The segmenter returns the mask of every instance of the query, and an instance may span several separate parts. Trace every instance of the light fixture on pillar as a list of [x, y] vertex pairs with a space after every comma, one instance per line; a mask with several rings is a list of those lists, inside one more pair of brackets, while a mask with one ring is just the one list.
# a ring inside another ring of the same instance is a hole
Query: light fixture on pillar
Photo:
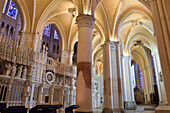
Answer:
[[113, 41], [117, 43], [118, 42], [119, 42], [118, 38], [116, 36]]

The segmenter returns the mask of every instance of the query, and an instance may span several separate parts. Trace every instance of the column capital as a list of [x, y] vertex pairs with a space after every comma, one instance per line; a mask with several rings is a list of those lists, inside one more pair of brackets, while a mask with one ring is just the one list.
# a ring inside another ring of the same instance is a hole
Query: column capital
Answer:
[[93, 29], [93, 25], [95, 20], [93, 16], [91, 15], [79, 15], [78, 17], [77, 15], [76, 22], [77, 26], [78, 24], [78, 28], [83, 27], [89, 27]]
[[120, 46], [121, 44], [122, 43], [118, 42], [107, 40], [107, 42], [106, 40], [102, 46], [106, 45], [110, 45], [114, 47], [115, 46]]
[[131, 60], [131, 56], [123, 56], [121, 57], [125, 60], [123, 61], [127, 61]]
[[120, 42], [111, 41], [110, 43], [111, 45], [111, 49], [112, 49], [116, 50], [118, 46], [119, 47], [120, 46]]
[[62, 50], [62, 54], [63, 52], [64, 57], [68, 57], [68, 56], [73, 54], [75, 52], [72, 50]]
[[160, 53], [157, 52], [159, 51], [152, 51], [151, 54], [153, 56]]

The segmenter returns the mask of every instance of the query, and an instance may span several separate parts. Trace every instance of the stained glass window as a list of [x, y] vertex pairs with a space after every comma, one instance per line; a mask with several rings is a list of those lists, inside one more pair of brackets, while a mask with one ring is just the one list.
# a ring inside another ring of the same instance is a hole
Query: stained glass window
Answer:
[[47, 36], [48, 37], [50, 37], [50, 34], [51, 24], [47, 25], [44, 29], [43, 34]]
[[153, 71], [154, 81], [155, 85], [157, 85], [156, 77], [154, 64], [153, 57], [154, 56], [150, 55], [151, 57], [152, 67]]
[[131, 68], [131, 74], [132, 76], [133, 88], [137, 87], [136, 86], [136, 80], [135, 69], [135, 65], [132, 65]]
[[4, 14], [5, 12], [8, 0], [6, 0], [4, 5], [3, 12]]
[[141, 90], [144, 90], [143, 83], [143, 79], [141, 70], [139, 64], [138, 66], [138, 70], [139, 74], [140, 84]]
[[54, 39], [59, 39], [57, 31], [55, 29], [54, 35]]
[[13, 1], [11, 0], [10, 1], [10, 5], [9, 6], [7, 15], [14, 19], [16, 19], [18, 11]]

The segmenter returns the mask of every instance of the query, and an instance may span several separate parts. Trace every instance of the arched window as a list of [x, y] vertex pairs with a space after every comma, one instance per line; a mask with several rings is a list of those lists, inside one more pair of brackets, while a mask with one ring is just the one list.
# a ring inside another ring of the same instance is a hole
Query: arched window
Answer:
[[5, 12], [8, 0], [6, 0], [4, 5], [3, 12], [4, 14]]
[[57, 31], [55, 29], [54, 35], [54, 39], [59, 39]]
[[57, 46], [57, 54], [59, 54], [59, 46]]
[[44, 29], [43, 34], [47, 36], [48, 37], [50, 37], [50, 34], [51, 24], [47, 25]]
[[10, 1], [10, 5], [9, 6], [7, 15], [14, 19], [16, 19], [18, 11], [13, 1], [11, 0]]
[[138, 70], [140, 82], [141, 90], [144, 90], [143, 83], [143, 79], [141, 70], [139, 64], [138, 66]]
[[56, 46], [54, 44], [53, 47], [53, 53], [55, 53]]
[[153, 57], [154, 56], [150, 55], [151, 56], [152, 68], [153, 70], [154, 82], [156, 86], [157, 84], [156, 76], [155, 72], [155, 68], [154, 64]]

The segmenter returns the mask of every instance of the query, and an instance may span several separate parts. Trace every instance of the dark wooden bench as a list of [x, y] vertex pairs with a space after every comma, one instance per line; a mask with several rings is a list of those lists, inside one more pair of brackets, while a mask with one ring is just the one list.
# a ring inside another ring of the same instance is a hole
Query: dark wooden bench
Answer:
[[38, 105], [34, 107], [29, 110], [29, 113], [57, 113], [57, 111], [56, 110], [64, 106], [62, 105]]
[[66, 108], [65, 109], [65, 113], [73, 113], [73, 110], [80, 107], [79, 105], [72, 105]]
[[25, 108], [25, 106], [11, 106], [7, 108], [2, 111], [2, 113], [27, 113], [28, 108]]
[[0, 103], [0, 112], [2, 112], [6, 107], [6, 103]]

